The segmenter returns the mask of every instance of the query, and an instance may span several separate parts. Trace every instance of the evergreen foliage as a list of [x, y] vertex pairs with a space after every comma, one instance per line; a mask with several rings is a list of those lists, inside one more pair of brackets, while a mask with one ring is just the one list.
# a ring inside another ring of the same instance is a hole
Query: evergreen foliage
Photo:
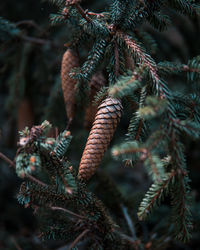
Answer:
[[[94, 162], [100, 162], [117, 125], [116, 119], [121, 115], [121, 101], [130, 105], [129, 115], [130, 119], [126, 135], [122, 137], [121, 144], [114, 145], [112, 149], [112, 156], [119, 161], [124, 161], [134, 169], [137, 164], [144, 168], [150, 179], [150, 187], [141, 199], [137, 214], [139, 221], [148, 219], [161, 203], [166, 201], [166, 197], [170, 197], [172, 216], [172, 233], [177, 240], [188, 243], [192, 236], [193, 220], [191, 208], [191, 195], [190, 180], [186, 162], [184, 138], [200, 139], [200, 94], [198, 85], [200, 81], [200, 56], [193, 57], [187, 63], [163, 61], [157, 63], [157, 58], [153, 58], [153, 52], [157, 51], [158, 46], [151, 34], [147, 31], [139, 31], [141, 25], [147, 22], [160, 32], [167, 29], [172, 24], [171, 13], [177, 12], [192, 18], [198, 16], [200, 5], [197, 1], [183, 0], [154, 1], [148, 0], [135, 1], [129, 0], [113, 0], [107, 12], [95, 13], [82, 9], [80, 0], [51, 0], [59, 9], [57, 14], [50, 15], [51, 24], [62, 24], [67, 27], [71, 25], [73, 31], [71, 35], [72, 39], [66, 46], [81, 52], [80, 46], [88, 41], [88, 52], [80, 67], [74, 68], [68, 75], [79, 82], [75, 87], [80, 89], [78, 93], [87, 99], [90, 80], [96, 72], [102, 68], [108, 83], [97, 92], [94, 102], [99, 111], [104, 103], [101, 117], [96, 118], [95, 125], [96, 132], [91, 131], [88, 143], [87, 155], [92, 155], [85, 166], [76, 170], [66, 155], [72, 139], [71, 132], [66, 129], [54, 138], [47, 135], [52, 125], [46, 120], [41, 125], [27, 128], [20, 132], [19, 147], [15, 159], [17, 175], [23, 179], [18, 196], [19, 203], [25, 206], [33, 208], [41, 225], [41, 239], [64, 240], [70, 249], [78, 249], [79, 243], [83, 243], [86, 249], [145, 249], [144, 239], [137, 239], [138, 232], [132, 233], [132, 237], [127, 236], [127, 227], [122, 218], [118, 219], [115, 212], [109, 210], [104, 203], [90, 189], [87, 183], [92, 175], [85, 173], [81, 173], [81, 177], [87, 174], [88, 178], [79, 177], [81, 171], [97, 171]], [[8, 42], [15, 37], [24, 38], [22, 31], [5, 19], [0, 18], [0, 38], [3, 43]], [[173, 90], [168, 83], [172, 74], [190, 83], [190, 94]], [[58, 89], [59, 79], [52, 88], [46, 110], [51, 110], [52, 104], [56, 98], [55, 89]], [[129, 228], [133, 232], [130, 213], [131, 206], [127, 205], [129, 210], [121, 209]], [[120, 205], [118, 209], [122, 208], [126, 202], [121, 192], [116, 189], [112, 192], [118, 196]], [[115, 106], [104, 104], [107, 99], [115, 100]], [[111, 185], [105, 176], [105, 187], [109, 189]], [[21, 63], [21, 74], [27, 61]], [[95, 150], [89, 146], [96, 144]], [[102, 149], [102, 154], [94, 153]], [[131, 65], [127, 65], [130, 58]], [[102, 188], [101, 192], [108, 192]], [[117, 199], [113, 194], [113, 200]]]

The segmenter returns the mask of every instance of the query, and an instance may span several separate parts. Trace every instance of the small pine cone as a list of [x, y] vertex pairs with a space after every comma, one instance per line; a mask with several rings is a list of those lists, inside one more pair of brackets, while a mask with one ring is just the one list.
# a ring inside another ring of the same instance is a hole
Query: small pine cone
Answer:
[[101, 72], [97, 72], [92, 78], [89, 84], [90, 90], [89, 99], [89, 103], [86, 109], [85, 113], [84, 126], [86, 129], [90, 129], [94, 120], [97, 111], [97, 107], [94, 106], [93, 103], [94, 98], [97, 93], [105, 84], [106, 80], [104, 76]]
[[67, 116], [70, 122], [71, 121], [72, 121], [74, 117], [75, 111], [75, 88], [76, 80], [72, 79], [69, 75], [69, 74], [74, 67], [78, 67], [79, 65], [79, 61], [78, 57], [75, 52], [70, 49], [68, 49], [64, 54], [63, 56], [61, 68], [61, 75], [62, 87], [65, 105]]
[[30, 128], [31, 127], [33, 126], [34, 120], [34, 116], [31, 101], [27, 98], [23, 98], [20, 103], [18, 107], [18, 116], [17, 123], [18, 131], [19, 131], [23, 130], [26, 126]]
[[103, 156], [113, 136], [114, 132], [121, 117], [122, 106], [120, 100], [114, 98], [108, 97], [101, 103], [99, 107], [91, 130], [82, 156], [79, 169], [78, 178], [85, 181], [90, 179], [90, 178], [95, 172], [97, 168], [100, 163]]

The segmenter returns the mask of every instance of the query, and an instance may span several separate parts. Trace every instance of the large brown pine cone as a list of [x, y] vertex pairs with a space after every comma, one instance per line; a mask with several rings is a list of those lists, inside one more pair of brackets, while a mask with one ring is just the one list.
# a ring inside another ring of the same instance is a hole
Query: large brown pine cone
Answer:
[[114, 132], [121, 117], [122, 106], [120, 100], [115, 98], [108, 97], [101, 103], [99, 107], [91, 130], [82, 156], [79, 169], [78, 178], [85, 181], [90, 179], [90, 178], [95, 172], [97, 168], [100, 163], [103, 156], [113, 136]]
[[104, 76], [101, 72], [99, 72], [94, 75], [93, 76], [89, 84], [90, 90], [89, 99], [89, 103], [86, 109], [85, 113], [84, 126], [86, 129], [90, 129], [94, 120], [97, 111], [97, 107], [93, 105], [93, 101], [95, 96], [100, 89], [105, 85], [106, 81], [105, 77]]
[[76, 80], [72, 79], [69, 75], [69, 74], [74, 67], [78, 67], [79, 65], [79, 60], [77, 55], [74, 50], [68, 49], [64, 54], [62, 60], [61, 71], [61, 75], [62, 87], [65, 104], [66, 111], [69, 121], [72, 121], [74, 117], [75, 111], [75, 88]]

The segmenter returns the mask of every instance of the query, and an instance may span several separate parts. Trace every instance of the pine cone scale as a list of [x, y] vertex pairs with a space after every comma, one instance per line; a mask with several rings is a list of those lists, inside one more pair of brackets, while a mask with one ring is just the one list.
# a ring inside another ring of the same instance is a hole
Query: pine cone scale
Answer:
[[[108, 140], [110, 141], [111, 137], [110, 134], [106, 133], [108, 132], [106, 130], [104, 133], [103, 141]], [[97, 142], [95, 141], [99, 139], [92, 139], [91, 142], [88, 142], [88, 145], [92, 144], [96, 146], [99, 144], [95, 143]], [[92, 134], [90, 135], [93, 135], [93, 132]], [[94, 133], [95, 134], [96, 136], [96, 133]]]

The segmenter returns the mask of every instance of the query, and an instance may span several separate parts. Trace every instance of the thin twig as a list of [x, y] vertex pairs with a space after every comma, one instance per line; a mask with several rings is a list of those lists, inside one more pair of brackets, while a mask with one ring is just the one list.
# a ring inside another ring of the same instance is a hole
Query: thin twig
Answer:
[[130, 216], [128, 213], [127, 208], [123, 205], [121, 204], [120, 206], [122, 210], [124, 216], [126, 220], [128, 226], [132, 235], [134, 241], [138, 240], [137, 239], [137, 238], [134, 226]]
[[104, 18], [105, 17], [104, 14], [91, 12], [87, 12], [88, 15], [100, 17]]
[[88, 16], [79, 4], [75, 3], [74, 5], [83, 18], [88, 22], [92, 22], [92, 19], [89, 17]]
[[26, 174], [25, 177], [27, 177], [30, 181], [34, 182], [39, 185], [41, 186], [45, 186], [44, 187], [48, 185], [43, 182], [28, 174]]
[[[9, 166], [11, 166], [15, 168], [16, 168], [16, 166], [14, 162], [14, 161], [11, 160], [6, 156], [2, 153], [0, 151], [0, 158], [9, 164]], [[26, 176], [29, 180], [38, 184], [41, 186], [46, 186], [48, 185], [43, 182], [28, 174], [26, 174]]]
[[147, 149], [145, 148], [131, 148], [129, 149], [124, 149], [118, 150], [116, 149], [112, 151], [112, 154], [115, 156], [120, 156], [118, 155], [133, 153], [140, 152], [145, 155], [148, 153]]
[[86, 219], [86, 217], [82, 216], [71, 211], [67, 209], [60, 207], [53, 207], [55, 206], [49, 208], [52, 210], [59, 210], [67, 213], [72, 215], [81, 219]]
[[0, 151], [0, 158], [9, 164], [9, 166], [11, 166], [15, 168], [15, 163], [2, 153]]
[[69, 247], [68, 250], [70, 250], [74, 247], [75, 247], [78, 242], [89, 232], [89, 229], [87, 229], [83, 231], [72, 243]]

